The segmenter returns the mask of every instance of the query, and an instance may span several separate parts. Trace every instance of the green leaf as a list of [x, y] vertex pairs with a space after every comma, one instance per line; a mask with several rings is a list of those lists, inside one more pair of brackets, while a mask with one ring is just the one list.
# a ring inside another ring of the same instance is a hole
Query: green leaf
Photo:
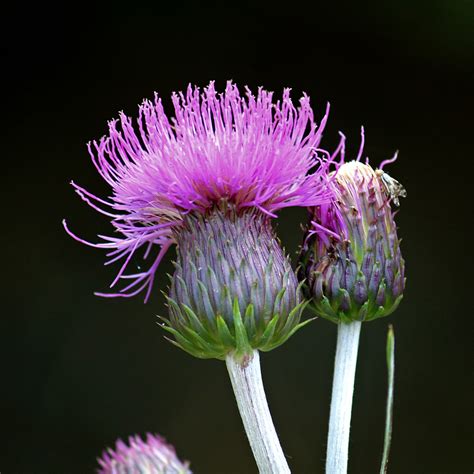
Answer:
[[386, 408], [386, 414], [385, 429], [383, 453], [380, 471], [380, 474], [384, 474], [387, 473], [389, 454], [392, 434], [393, 416], [393, 404], [394, 382], [395, 360], [394, 356], [395, 352], [395, 339], [392, 325], [389, 325], [389, 328], [387, 336], [386, 353], [388, 376], [388, 384]]

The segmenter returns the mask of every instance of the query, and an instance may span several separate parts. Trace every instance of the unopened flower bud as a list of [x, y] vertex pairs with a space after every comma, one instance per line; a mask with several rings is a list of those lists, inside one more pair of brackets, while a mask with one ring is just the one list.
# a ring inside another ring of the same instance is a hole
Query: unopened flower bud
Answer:
[[406, 192], [400, 184], [384, 173], [358, 161], [351, 161], [340, 166], [329, 182], [334, 196], [331, 202], [312, 208], [311, 223], [301, 254], [302, 276], [306, 278], [308, 297], [312, 298], [311, 305], [318, 315], [334, 322], [367, 321], [390, 314], [396, 309], [401, 299], [405, 284], [404, 265], [390, 201], [398, 201], [398, 196], [405, 196]]

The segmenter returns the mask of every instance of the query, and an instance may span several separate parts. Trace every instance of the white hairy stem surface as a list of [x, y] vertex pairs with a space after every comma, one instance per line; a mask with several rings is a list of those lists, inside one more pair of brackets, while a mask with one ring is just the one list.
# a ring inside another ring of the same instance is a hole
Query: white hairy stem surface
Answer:
[[264, 390], [260, 367], [259, 353], [256, 349], [251, 355], [247, 356], [241, 361], [237, 359], [231, 354], [227, 356], [226, 363], [240, 413], [260, 474], [286, 474], [291, 472], [289, 468], [272, 421]]
[[356, 321], [348, 324], [339, 323], [338, 330], [333, 382], [329, 426], [326, 465], [326, 474], [347, 474], [350, 426], [355, 376], [361, 323]]

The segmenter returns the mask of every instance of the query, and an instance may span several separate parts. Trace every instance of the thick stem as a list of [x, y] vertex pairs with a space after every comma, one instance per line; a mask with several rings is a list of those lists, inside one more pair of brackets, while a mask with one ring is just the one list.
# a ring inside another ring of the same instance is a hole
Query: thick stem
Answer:
[[326, 464], [326, 474], [347, 474], [349, 437], [353, 395], [361, 322], [356, 321], [348, 324], [340, 323], [338, 327], [338, 331], [331, 404]]
[[286, 474], [291, 472], [289, 468], [272, 421], [264, 390], [260, 367], [259, 353], [256, 349], [252, 355], [246, 357], [242, 360], [238, 360], [231, 354], [227, 356], [226, 363], [242, 420], [260, 473], [265, 474]]

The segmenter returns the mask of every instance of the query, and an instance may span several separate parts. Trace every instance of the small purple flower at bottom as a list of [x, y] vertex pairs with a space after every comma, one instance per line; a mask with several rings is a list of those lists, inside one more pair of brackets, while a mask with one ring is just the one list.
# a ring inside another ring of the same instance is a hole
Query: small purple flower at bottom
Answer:
[[162, 437], [148, 433], [144, 442], [138, 435], [129, 437], [129, 446], [119, 439], [116, 443], [115, 451], [110, 448], [106, 450], [98, 461], [100, 466], [98, 470], [98, 474], [191, 474], [189, 467], [189, 463], [180, 461], [176, 455], [174, 448], [165, 441]]

